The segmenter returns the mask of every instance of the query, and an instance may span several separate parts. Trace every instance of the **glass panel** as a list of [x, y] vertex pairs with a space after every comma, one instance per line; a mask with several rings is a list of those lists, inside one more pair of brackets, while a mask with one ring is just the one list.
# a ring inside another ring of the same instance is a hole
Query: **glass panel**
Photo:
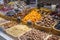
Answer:
[[1, 36], [0, 35], [0, 40], [7, 40]]

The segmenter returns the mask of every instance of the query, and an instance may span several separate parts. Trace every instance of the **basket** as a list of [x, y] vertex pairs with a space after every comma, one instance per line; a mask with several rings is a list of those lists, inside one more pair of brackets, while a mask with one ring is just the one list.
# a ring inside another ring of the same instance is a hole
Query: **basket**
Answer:
[[53, 29], [52, 27], [54, 27], [57, 23], [57, 22], [51, 27], [43, 27], [35, 23], [34, 28], [45, 31], [50, 33]]
[[[56, 35], [60, 35], [60, 30], [56, 29], [54, 25], [52, 28], [52, 29], [51, 33]], [[55, 25], [57, 25], [59, 21], [56, 21]]]
[[51, 27], [44, 27], [40, 26], [35, 23], [35, 24], [34, 28], [38, 29], [42, 31], [50, 32], [52, 29]]
[[60, 35], [60, 30], [59, 30], [54, 27], [53, 26], [52, 34], [59, 35]]
[[45, 13], [41, 14], [44, 15], [50, 15], [52, 11], [50, 9], [41, 7], [39, 10], [40, 10], [40, 13], [42, 11], [47, 13]]
[[52, 34], [59, 35], [60, 35], [60, 30], [56, 29], [53, 27]]

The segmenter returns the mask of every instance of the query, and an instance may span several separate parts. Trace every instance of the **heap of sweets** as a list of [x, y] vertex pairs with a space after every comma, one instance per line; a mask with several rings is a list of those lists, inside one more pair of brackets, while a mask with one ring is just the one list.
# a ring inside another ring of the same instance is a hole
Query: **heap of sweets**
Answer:
[[44, 40], [44, 38], [45, 38], [49, 35], [47, 33], [39, 31], [40, 30], [33, 29], [32, 30], [19, 37], [17, 37], [21, 40]]
[[40, 30], [33, 29], [32, 30], [19, 37], [17, 38], [20, 40], [60, 40], [60, 36], [48, 34], [44, 32], [38, 31]]
[[54, 20], [49, 14], [48, 16], [44, 16], [42, 19], [42, 20], [36, 22], [38, 26], [45, 27], [50, 27], [55, 26], [56, 20]]
[[30, 21], [35, 22], [41, 19], [42, 19], [42, 18], [41, 14], [36, 11], [37, 10], [31, 10], [33, 11], [29, 12], [30, 13], [26, 15], [22, 20], [25, 24], [28, 20], [32, 20]]

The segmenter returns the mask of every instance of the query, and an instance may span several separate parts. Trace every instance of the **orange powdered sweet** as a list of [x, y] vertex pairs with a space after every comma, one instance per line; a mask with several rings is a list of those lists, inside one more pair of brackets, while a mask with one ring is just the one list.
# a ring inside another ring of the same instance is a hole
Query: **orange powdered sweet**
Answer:
[[30, 21], [35, 22], [41, 19], [42, 18], [40, 13], [39, 13], [35, 10], [31, 10], [33, 11], [29, 12], [29, 14], [25, 16], [22, 20], [23, 22], [27, 22], [28, 20], [32, 20]]

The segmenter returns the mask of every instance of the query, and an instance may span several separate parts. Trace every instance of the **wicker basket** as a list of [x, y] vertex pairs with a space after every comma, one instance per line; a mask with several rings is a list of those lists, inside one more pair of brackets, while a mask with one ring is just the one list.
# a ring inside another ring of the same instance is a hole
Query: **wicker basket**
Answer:
[[51, 14], [52, 11], [50, 9], [41, 7], [40, 10], [48, 13], [42, 14], [43, 15], [47, 15]]
[[52, 34], [59, 35], [60, 35], [60, 30], [59, 30], [54, 27], [53, 26]]
[[53, 26], [51, 27], [43, 27], [35, 23], [34, 28], [45, 31], [51, 33], [51, 31], [54, 29], [52, 28], [53, 27], [58, 23], [56, 22]]
[[[52, 28], [52, 29], [51, 33], [56, 35], [60, 35], [60, 30], [56, 29], [54, 25]], [[59, 21], [56, 21], [55, 25], [58, 24]]]
[[50, 32], [51, 32], [52, 28], [53, 27], [46, 27], [38, 26], [36, 23], [34, 27], [35, 28], [43, 31]]

